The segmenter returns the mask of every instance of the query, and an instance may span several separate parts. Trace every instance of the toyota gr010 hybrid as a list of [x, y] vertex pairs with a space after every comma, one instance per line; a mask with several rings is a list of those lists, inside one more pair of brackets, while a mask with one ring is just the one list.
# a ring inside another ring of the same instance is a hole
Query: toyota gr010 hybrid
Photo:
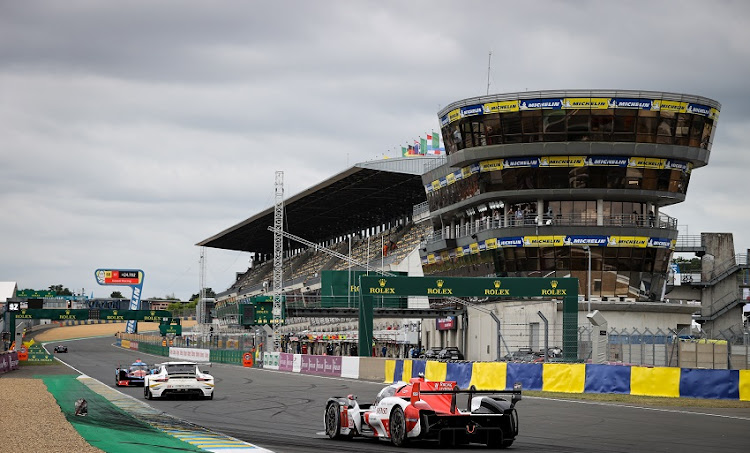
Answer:
[[151, 372], [147, 364], [138, 359], [127, 368], [120, 366], [116, 369], [115, 381], [117, 386], [144, 386], [145, 376]]
[[213, 400], [214, 390], [214, 378], [207, 372], [199, 370], [199, 364], [192, 362], [166, 362], [157, 365], [156, 369], [150, 374], [146, 375], [144, 385], [144, 395], [146, 399], [156, 398], [173, 395], [193, 395]]
[[357, 436], [390, 440], [395, 446], [402, 446], [411, 440], [426, 439], [438, 440], [441, 445], [463, 445], [471, 443], [479, 443], [498, 448], [506, 448], [512, 445], [518, 433], [518, 418], [515, 405], [522, 397], [520, 382], [516, 384], [513, 390], [477, 390], [473, 387], [466, 390], [460, 390], [454, 381], [427, 381], [422, 376], [406, 382], [394, 383], [381, 390], [372, 404], [360, 404], [354, 395], [330, 398], [327, 403], [324, 416], [325, 432], [331, 438], [351, 438]]

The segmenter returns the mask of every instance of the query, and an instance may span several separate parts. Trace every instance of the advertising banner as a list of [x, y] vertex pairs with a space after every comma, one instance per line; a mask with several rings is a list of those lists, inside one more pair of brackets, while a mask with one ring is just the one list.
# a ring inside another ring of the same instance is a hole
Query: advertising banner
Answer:
[[279, 353], [279, 371], [293, 371], [294, 367], [294, 354], [288, 353]]
[[263, 368], [266, 369], [279, 370], [279, 362], [280, 356], [279, 358], [280, 353], [276, 352], [263, 352]]
[[593, 235], [573, 235], [569, 236], [566, 236], [562, 244], [566, 246], [573, 245], [579, 245], [602, 246], [606, 246], [608, 241], [607, 236]]
[[664, 111], [680, 113], [687, 113], [704, 116], [714, 119], [718, 118], [719, 113], [717, 109], [703, 105], [679, 101], [655, 99], [597, 97], [572, 97], [570, 98], [551, 98], [516, 100], [489, 102], [457, 108], [452, 110], [440, 118], [440, 124], [441, 128], [462, 118], [480, 115], [515, 112], [525, 110], [556, 109], [565, 109], [569, 110], [580, 109], [594, 110], [613, 109], [639, 109], [655, 111]]
[[342, 356], [323, 356], [303, 355], [302, 357], [300, 373], [307, 374], [341, 377], [341, 370]]
[[456, 316], [449, 316], [444, 318], [436, 318], [436, 330], [440, 331], [455, 330], [457, 329]]
[[210, 349], [193, 349], [189, 348], [169, 347], [169, 357], [182, 360], [193, 362], [210, 362]]
[[611, 98], [609, 104], [609, 108], [627, 108], [638, 109], [651, 110], [652, 106], [653, 100], [645, 99], [621, 98]]
[[482, 104], [473, 105], [460, 108], [460, 114], [461, 118], [472, 116], [480, 115], [484, 113], [484, 108]]
[[568, 109], [605, 109], [609, 108], [609, 104], [610, 98], [564, 98], [563, 101], [563, 108]]
[[513, 100], [511, 101], [504, 101], [487, 103], [483, 104], [484, 114], [497, 113], [514, 112], [519, 110], [519, 100]]
[[521, 100], [519, 107], [520, 110], [547, 109], [561, 109], [563, 105], [563, 99], [559, 98], [553, 98], [549, 99], [543, 99]]
[[503, 169], [503, 159], [494, 159], [490, 160], [482, 161], [479, 163], [481, 172], [489, 172]]

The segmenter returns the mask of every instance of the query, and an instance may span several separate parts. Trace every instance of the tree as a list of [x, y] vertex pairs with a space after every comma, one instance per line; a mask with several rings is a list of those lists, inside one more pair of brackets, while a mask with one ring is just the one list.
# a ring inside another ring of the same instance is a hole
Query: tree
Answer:
[[49, 290], [55, 292], [57, 296], [72, 296], [73, 294], [67, 287], [63, 287], [63, 285], [53, 285], [49, 287]]
[[121, 298], [119, 299], [125, 298], [120, 291], [113, 291], [110, 296], [110, 298]]
[[[205, 297], [208, 298], [214, 298], [216, 297], [216, 293], [211, 289], [213, 288], [204, 288], [205, 290]], [[193, 294], [190, 298], [189, 300], [192, 301], [198, 300], [200, 296], [199, 292], [198, 294]]]

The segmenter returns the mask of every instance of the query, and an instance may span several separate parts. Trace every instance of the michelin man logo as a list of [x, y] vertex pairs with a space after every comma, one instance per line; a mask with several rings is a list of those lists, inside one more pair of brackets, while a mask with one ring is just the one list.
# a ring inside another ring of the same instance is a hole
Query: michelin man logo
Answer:
[[98, 283], [100, 284], [104, 284], [105, 282], [105, 272], [102, 270], [98, 270], [96, 273], [96, 278]]

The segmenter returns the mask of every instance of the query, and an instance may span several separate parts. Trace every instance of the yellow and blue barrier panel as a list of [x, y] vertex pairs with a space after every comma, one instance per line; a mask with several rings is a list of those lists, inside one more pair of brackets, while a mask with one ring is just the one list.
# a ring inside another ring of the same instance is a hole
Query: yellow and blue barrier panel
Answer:
[[601, 393], [624, 394], [659, 397], [721, 399], [750, 401], [750, 370], [731, 370], [695, 369], [668, 367], [649, 367], [597, 364], [474, 362], [448, 362], [402, 359], [385, 361], [385, 381], [389, 383], [408, 380], [423, 373], [427, 380], [442, 381], [455, 381], [460, 388], [469, 388], [472, 384], [478, 389], [512, 389], [515, 382], [520, 382], [525, 390], [571, 393]]

